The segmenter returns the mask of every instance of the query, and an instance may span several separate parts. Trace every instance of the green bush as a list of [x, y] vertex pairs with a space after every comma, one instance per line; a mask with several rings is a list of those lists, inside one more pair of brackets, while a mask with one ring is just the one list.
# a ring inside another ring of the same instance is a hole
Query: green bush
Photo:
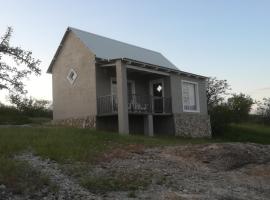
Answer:
[[28, 117], [27, 117], [17, 109], [15, 107], [11, 106], [6, 106], [1, 104], [0, 107], [0, 124], [18, 124], [18, 125], [22, 124], [26, 124], [31, 122]]
[[249, 111], [250, 113], [251, 108], [254, 103], [253, 99], [249, 96], [242, 93], [238, 94], [233, 94], [233, 96], [229, 98], [227, 103], [229, 107], [232, 112], [233, 122], [236, 123], [245, 122], [248, 120], [249, 116]]
[[21, 112], [26, 116], [31, 117], [41, 117], [52, 118], [52, 110], [49, 108], [50, 102], [46, 100], [40, 100], [29, 97], [31, 98], [28, 98], [24, 97], [24, 98], [18, 95], [11, 95], [10, 98], [11, 103], [15, 105], [17, 109]]
[[261, 101], [263, 102], [258, 102], [257, 105], [258, 105], [257, 112], [257, 119], [259, 119], [259, 123], [265, 124], [266, 125], [270, 125], [270, 98], [265, 98]]
[[14, 96], [9, 98], [11, 98], [11, 103], [12, 103], [17, 106], [11, 106], [5, 105], [0, 103], [0, 124], [6, 124], [19, 125], [32, 123], [37, 124], [41, 124], [48, 121], [53, 118], [52, 117], [52, 111], [49, 107], [49, 101], [43, 100], [37, 100], [30, 98], [31, 99], [23, 98], [19, 98], [19, 96]]
[[232, 121], [233, 114], [227, 104], [222, 104], [214, 107], [209, 111], [211, 121], [211, 125], [212, 131], [213, 136], [215, 136], [223, 134], [227, 129], [229, 125]]

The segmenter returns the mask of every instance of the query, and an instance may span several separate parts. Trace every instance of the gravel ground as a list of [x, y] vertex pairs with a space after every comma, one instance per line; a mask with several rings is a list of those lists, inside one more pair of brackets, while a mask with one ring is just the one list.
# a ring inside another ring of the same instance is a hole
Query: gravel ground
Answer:
[[[15, 159], [23, 161], [27, 161], [33, 168], [39, 170], [44, 174], [48, 176], [51, 182], [52, 182], [58, 186], [59, 190], [58, 192], [54, 194], [40, 195], [37, 194], [38, 198], [36, 199], [48, 199], [66, 200], [83, 199], [88, 200], [99, 199], [99, 197], [93, 194], [92, 194], [87, 190], [83, 188], [70, 177], [69, 177], [61, 172], [57, 163], [50, 160], [49, 159], [43, 160], [41, 158], [30, 153], [26, 153], [15, 157]], [[43, 196], [42, 198], [40, 197]]]
[[[122, 177], [136, 174], [140, 177], [150, 177], [150, 180], [146, 187], [140, 188], [134, 191], [108, 191], [101, 193], [96, 193], [90, 189], [88, 190], [78, 184], [78, 180], [65, 174], [55, 162], [48, 160], [43, 160], [36, 156], [30, 153], [20, 155], [15, 158], [26, 161], [34, 167], [50, 177], [51, 181], [59, 186], [59, 190], [58, 194], [47, 194], [42, 199], [104, 199], [108, 200], [119, 199], [132, 199], [175, 200], [179, 199], [222, 200], [242, 200], [246, 199], [263, 200], [268, 200], [270, 197], [270, 145], [266, 145], [235, 143], [221, 144], [185, 145], [169, 147], [147, 149], [143, 149], [139, 151], [117, 153], [120, 157], [111, 152], [114, 157], [106, 156], [111, 158], [100, 162], [82, 173], [86, 176], [96, 177], [98, 179], [104, 177]], [[4, 191], [4, 186], [0, 186], [0, 193]], [[19, 199], [27, 199], [27, 197], [22, 197]]]

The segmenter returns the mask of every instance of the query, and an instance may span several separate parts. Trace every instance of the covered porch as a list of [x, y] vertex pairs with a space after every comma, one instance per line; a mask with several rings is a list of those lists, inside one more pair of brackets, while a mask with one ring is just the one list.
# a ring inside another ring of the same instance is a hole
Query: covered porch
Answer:
[[170, 79], [169, 74], [163, 71], [158, 71], [154, 69], [148, 69], [137, 66], [132, 63], [125, 63], [120, 60], [118, 60], [113, 63], [107, 64], [108, 63], [97, 65], [97, 116], [101, 119], [102, 117], [117, 116], [118, 132], [125, 134], [129, 134], [130, 130], [130, 126], [132, 126], [132, 121], [140, 121], [137, 126], [141, 127], [137, 130], [142, 130], [142, 126], [145, 134], [150, 135], [154, 134], [153, 116], [170, 116], [172, 113]]
[[[146, 114], [163, 115], [170, 114], [172, 113], [171, 108], [171, 98], [169, 97], [157, 97], [148, 95], [144, 96], [137, 94], [129, 94], [128, 97], [128, 113], [131, 114], [141, 114], [148, 115]], [[118, 104], [117, 95], [107, 95], [103, 96], [99, 96], [97, 99], [97, 111], [99, 116], [108, 115], [114, 115], [118, 113]]]

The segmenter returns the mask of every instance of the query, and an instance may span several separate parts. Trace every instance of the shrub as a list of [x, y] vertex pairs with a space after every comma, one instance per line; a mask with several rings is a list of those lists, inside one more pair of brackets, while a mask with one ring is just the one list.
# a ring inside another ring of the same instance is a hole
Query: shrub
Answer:
[[216, 136], [224, 133], [225, 129], [226, 131], [229, 125], [232, 121], [232, 112], [227, 104], [221, 104], [212, 108], [209, 112], [210, 115], [212, 132], [213, 136]]
[[13, 106], [6, 106], [2, 104], [0, 106], [0, 124], [25, 124], [30, 123], [30, 120], [17, 109]]
[[228, 103], [229, 108], [232, 112], [233, 115], [231, 116], [233, 117], [232, 121], [236, 123], [238, 123], [243, 122], [248, 120], [249, 114], [250, 111], [252, 106], [254, 103], [253, 99], [249, 96], [242, 93], [238, 94], [233, 94], [233, 96], [228, 99]]
[[52, 118], [52, 110], [49, 108], [50, 102], [46, 100], [39, 100], [29, 97], [31, 98], [25, 98], [27, 97], [22, 98], [21, 96], [17, 95], [11, 95], [10, 98], [11, 104], [12, 102], [15, 106], [16, 104], [16, 108], [25, 115], [29, 117], [43, 117]]
[[270, 125], [270, 98], [264, 98], [263, 101], [258, 103], [258, 113], [257, 113], [260, 119], [261, 119], [260, 122], [264, 124]]

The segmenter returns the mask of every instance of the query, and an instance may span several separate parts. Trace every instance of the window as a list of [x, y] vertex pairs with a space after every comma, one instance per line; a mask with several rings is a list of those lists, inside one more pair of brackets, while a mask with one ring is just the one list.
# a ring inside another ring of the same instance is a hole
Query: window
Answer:
[[182, 88], [183, 106], [183, 110], [187, 112], [199, 112], [199, 107], [198, 90], [198, 84], [194, 82], [184, 81], [182, 81]]
[[73, 84], [77, 77], [77, 73], [72, 69], [70, 69], [68, 74], [67, 77], [68, 81], [69, 79], [70, 84]]

